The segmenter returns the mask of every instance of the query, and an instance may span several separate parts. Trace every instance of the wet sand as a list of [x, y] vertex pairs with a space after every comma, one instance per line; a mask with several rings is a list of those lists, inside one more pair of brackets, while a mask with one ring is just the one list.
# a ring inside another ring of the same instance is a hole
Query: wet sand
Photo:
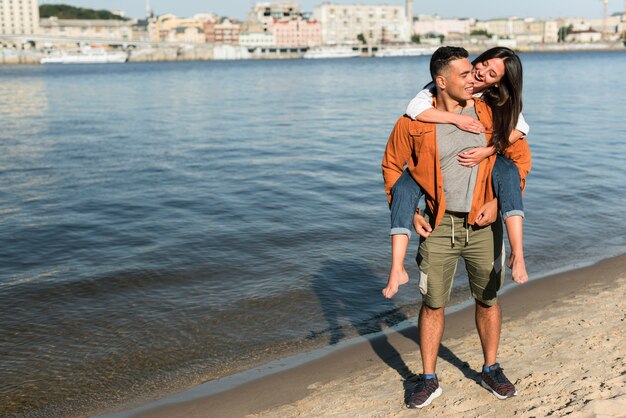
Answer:
[[[473, 307], [446, 316], [446, 327], [437, 367], [443, 394], [422, 412], [435, 416], [560, 416], [570, 414], [581, 417], [626, 415], [626, 254], [585, 268], [558, 274], [515, 287], [500, 297], [503, 314], [503, 326], [498, 360], [518, 390], [518, 396], [504, 401], [499, 400], [480, 386], [478, 371], [482, 365], [482, 355], [474, 324]], [[403, 416], [411, 412], [403, 406], [412, 374], [421, 372], [416, 326], [409, 326], [334, 351], [330, 354], [290, 369], [251, 381], [221, 393], [185, 401], [184, 393], [154, 407], [147, 405], [139, 410], [127, 411], [124, 416], [149, 417], [316, 417], [320, 416], [381, 417]]]

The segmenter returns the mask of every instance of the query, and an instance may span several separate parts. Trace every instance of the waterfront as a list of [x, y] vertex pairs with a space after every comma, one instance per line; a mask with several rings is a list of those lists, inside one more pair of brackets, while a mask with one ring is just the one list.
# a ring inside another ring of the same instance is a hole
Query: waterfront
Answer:
[[[245, 48], [239, 48], [229, 45], [187, 44], [162, 42], [149, 45], [144, 43], [125, 49], [105, 49], [110, 54], [127, 53], [127, 62], [173, 62], [227, 60], [271, 60], [300, 59], [306, 56], [309, 50], [314, 51], [319, 48], [260, 48], [251, 53]], [[525, 43], [516, 44], [513, 48], [521, 52], [568, 52], [591, 51], [612, 51], [621, 52], [626, 50], [624, 41], [611, 41], [613, 42], [575, 43]], [[74, 48], [67, 49], [63, 48], [53, 50], [2, 48], [0, 52], [0, 64], [23, 64], [27, 65], [40, 63], [51, 58], [57, 58], [61, 55], [87, 55]], [[437, 48], [429, 45], [410, 44], [412, 45], [395, 46], [373, 45], [346, 47], [353, 50], [354, 54], [363, 57], [378, 57], [428, 55]], [[501, 46], [497, 40], [455, 43], [455, 45], [464, 47], [471, 53], [476, 54], [495, 46]], [[332, 55], [333, 48], [322, 48]], [[415, 49], [422, 50], [419, 54], [414, 53]], [[99, 46], [96, 51], [103, 50]]]
[[[0, 320], [0, 352], [5, 364], [0, 374], [3, 415], [45, 416], [93, 413], [115, 405], [157, 397], [282, 355], [341, 341], [353, 335], [375, 331], [415, 313], [417, 288], [413, 280], [394, 301], [383, 301], [378, 291], [384, 284], [388, 266], [387, 211], [379, 164], [390, 129], [410, 98], [427, 79], [429, 57], [376, 60], [203, 62], [63, 67], [22, 66], [0, 68], [4, 128], [1, 134], [0, 171], [6, 186], [2, 206], [0, 301], [6, 313]], [[581, 54], [522, 54], [525, 67], [524, 113], [531, 126], [530, 140], [535, 166], [528, 180], [526, 250], [532, 277], [625, 252], [626, 224], [614, 215], [625, 209], [622, 188], [625, 169], [619, 157], [626, 151], [623, 90], [624, 52], [592, 52]], [[463, 282], [455, 289], [455, 302], [469, 296]], [[417, 270], [409, 259], [410, 272], [414, 278]]]

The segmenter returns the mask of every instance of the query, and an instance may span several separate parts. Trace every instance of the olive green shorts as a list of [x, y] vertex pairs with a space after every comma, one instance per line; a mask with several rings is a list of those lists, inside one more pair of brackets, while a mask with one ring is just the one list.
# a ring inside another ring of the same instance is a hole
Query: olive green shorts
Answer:
[[467, 224], [464, 214], [446, 212], [441, 222], [427, 239], [421, 238], [418, 252], [417, 261], [420, 271], [420, 278], [419, 287], [425, 304], [433, 308], [439, 308], [445, 306], [449, 301], [453, 282], [459, 257], [464, 259], [469, 278], [470, 287], [472, 295], [475, 299], [489, 306], [495, 305], [497, 298], [497, 292], [504, 283], [504, 250], [502, 224], [500, 217], [492, 224], [482, 228]]

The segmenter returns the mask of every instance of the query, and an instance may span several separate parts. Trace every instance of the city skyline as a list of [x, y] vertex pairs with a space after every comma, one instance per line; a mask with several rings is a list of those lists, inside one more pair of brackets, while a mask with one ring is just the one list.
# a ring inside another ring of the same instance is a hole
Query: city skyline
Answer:
[[[548, 2], [541, 0], [527, 0], [523, 2], [510, 3], [497, 0], [487, 0], [480, 2], [467, 2], [456, 0], [441, 0], [427, 3], [414, 0], [413, 10], [415, 14], [436, 14], [442, 17], [476, 18], [481, 20], [514, 16], [521, 18], [530, 17], [540, 18], [577, 17], [595, 19], [601, 18], [603, 14], [602, 0], [555, 0]], [[156, 15], [173, 13], [181, 17], [190, 17], [197, 13], [213, 13], [238, 19], [244, 19], [247, 13], [257, 1], [237, 0], [226, 3], [220, 0], [206, 0], [201, 2], [193, 0], [179, 0], [174, 4], [166, 0], [149, 0], [152, 9]], [[95, 0], [40, 0], [38, 4], [64, 4], [95, 9], [122, 10], [130, 18], [143, 18], [146, 13], [146, 0], [110, 0], [105, 3]], [[340, 4], [404, 4], [404, 0], [356, 0], [336, 0], [329, 3]], [[324, 2], [320, 0], [302, 0], [297, 2], [303, 11], [312, 12], [316, 5]], [[623, 0], [608, 0], [609, 15], [623, 11], [624, 4]]]

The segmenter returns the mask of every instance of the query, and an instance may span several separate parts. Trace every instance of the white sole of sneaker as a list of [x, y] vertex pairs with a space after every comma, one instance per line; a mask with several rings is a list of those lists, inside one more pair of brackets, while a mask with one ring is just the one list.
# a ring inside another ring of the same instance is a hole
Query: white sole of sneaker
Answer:
[[483, 380], [481, 380], [481, 386], [490, 391], [499, 399], [502, 400], [504, 400], [517, 395], [517, 391], [515, 391], [512, 395], [508, 396], [503, 396], [499, 394], [495, 391]]
[[416, 409], [414, 408], [420, 409], [427, 406], [431, 404], [433, 400], [440, 396], [442, 393], [442, 388], [438, 387], [429, 397], [424, 403], [418, 406], [409, 406], [407, 403], [407, 408], [412, 409]]

